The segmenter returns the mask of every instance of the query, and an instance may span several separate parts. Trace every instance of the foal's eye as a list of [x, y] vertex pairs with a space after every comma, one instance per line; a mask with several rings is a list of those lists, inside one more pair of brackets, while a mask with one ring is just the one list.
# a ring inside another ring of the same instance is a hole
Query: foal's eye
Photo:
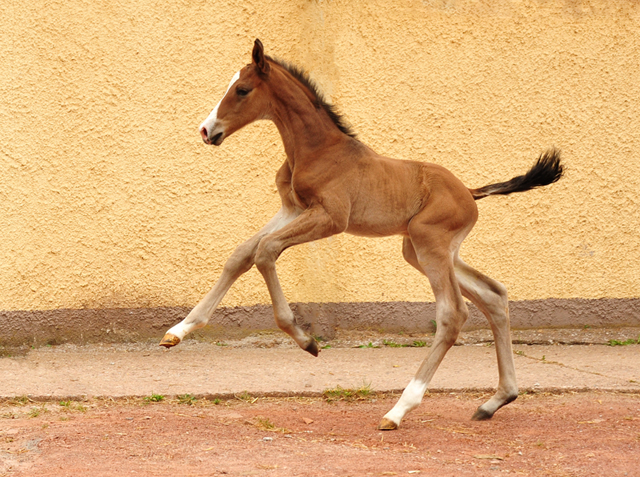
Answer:
[[245, 96], [249, 94], [250, 90], [241, 88], [239, 88], [236, 90], [236, 94], [239, 96]]

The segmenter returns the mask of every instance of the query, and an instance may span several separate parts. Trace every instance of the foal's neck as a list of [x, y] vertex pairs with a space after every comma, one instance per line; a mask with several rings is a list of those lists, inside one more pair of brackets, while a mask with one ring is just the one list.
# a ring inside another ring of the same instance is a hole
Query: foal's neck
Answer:
[[318, 106], [314, 95], [305, 87], [290, 75], [282, 71], [278, 71], [278, 76], [273, 80], [271, 89], [274, 99], [272, 106], [271, 118], [276, 125], [280, 133], [290, 166], [293, 170], [294, 165], [314, 160], [319, 157], [321, 151], [343, 140], [348, 137], [339, 130], [322, 107]]

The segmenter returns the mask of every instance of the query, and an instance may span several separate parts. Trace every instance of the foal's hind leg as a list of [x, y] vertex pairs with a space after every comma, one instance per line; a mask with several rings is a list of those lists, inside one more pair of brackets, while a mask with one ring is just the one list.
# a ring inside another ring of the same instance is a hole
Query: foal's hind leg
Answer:
[[261, 239], [267, 235], [283, 227], [295, 219], [298, 214], [283, 207], [257, 234], [237, 247], [224, 266], [222, 274], [212, 289], [191, 311], [184, 320], [167, 331], [160, 344], [168, 348], [177, 345], [189, 333], [206, 325], [220, 302], [236, 280], [253, 266], [256, 252]]
[[429, 278], [436, 300], [436, 318], [437, 328], [433, 344], [428, 355], [394, 407], [385, 415], [379, 425], [380, 430], [392, 430], [398, 427], [405, 414], [419, 405], [423, 397], [429, 383], [448, 350], [453, 346], [462, 327], [468, 316], [468, 311], [460, 292], [455, 274], [452, 257], [448, 241], [444, 243], [437, 243], [437, 237], [431, 240], [423, 235], [416, 241], [405, 238], [403, 252], [406, 260]]
[[490, 400], [479, 407], [471, 419], [482, 420], [490, 419], [498, 409], [516, 399], [518, 395], [510, 332], [507, 292], [505, 287], [500, 283], [480, 273], [465, 263], [456, 255], [454, 259], [455, 272], [463, 295], [470, 300], [482, 311], [489, 321], [493, 333], [498, 363], [499, 379], [498, 389], [496, 393]]

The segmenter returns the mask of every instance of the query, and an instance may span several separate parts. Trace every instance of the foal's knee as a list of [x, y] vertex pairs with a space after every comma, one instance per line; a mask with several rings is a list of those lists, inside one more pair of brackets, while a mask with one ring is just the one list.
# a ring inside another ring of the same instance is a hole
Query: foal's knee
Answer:
[[275, 244], [271, 241], [265, 240], [263, 239], [258, 246], [255, 256], [254, 260], [255, 264], [259, 271], [263, 274], [271, 269], [275, 266], [275, 262], [278, 256]]
[[255, 248], [252, 244], [244, 243], [236, 248], [224, 265], [224, 272], [236, 277], [242, 275], [252, 268], [254, 261], [253, 253]]
[[468, 309], [464, 303], [462, 303], [457, 307], [448, 309], [442, 313], [437, 324], [437, 333], [443, 342], [448, 348], [454, 345], [461, 330], [469, 315]]

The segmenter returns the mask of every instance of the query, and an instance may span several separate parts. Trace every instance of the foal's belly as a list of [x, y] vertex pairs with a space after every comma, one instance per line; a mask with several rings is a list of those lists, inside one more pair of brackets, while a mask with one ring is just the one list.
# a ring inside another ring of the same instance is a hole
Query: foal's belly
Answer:
[[353, 235], [367, 237], [382, 237], [396, 235], [407, 235], [407, 229], [408, 221], [396, 220], [391, 221], [372, 221], [364, 223], [360, 223], [356, 221], [350, 221], [348, 226], [345, 232]]

